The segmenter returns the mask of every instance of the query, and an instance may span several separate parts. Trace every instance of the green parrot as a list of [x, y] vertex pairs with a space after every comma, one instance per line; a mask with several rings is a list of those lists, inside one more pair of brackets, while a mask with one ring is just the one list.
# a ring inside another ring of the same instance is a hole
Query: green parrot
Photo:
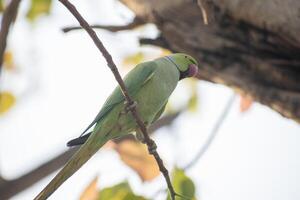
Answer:
[[[178, 81], [187, 77], [195, 76], [198, 72], [197, 61], [190, 56], [182, 53], [171, 54], [171, 55], [159, 58], [152, 61], [139, 64], [125, 76], [124, 81], [129, 94], [137, 104], [138, 111], [143, 121], [147, 127], [159, 118], [163, 112], [169, 97], [177, 85]], [[112, 94], [107, 99], [99, 113], [93, 121], [79, 137], [68, 142], [68, 146], [82, 145], [79, 149], [61, 170], [41, 192], [34, 198], [40, 200], [47, 199], [53, 192], [71, 176], [99, 150], [107, 141], [136, 132], [138, 138], [142, 139], [138, 126], [128, 108], [120, 87], [116, 87]], [[85, 133], [94, 126], [93, 131], [87, 134]]]

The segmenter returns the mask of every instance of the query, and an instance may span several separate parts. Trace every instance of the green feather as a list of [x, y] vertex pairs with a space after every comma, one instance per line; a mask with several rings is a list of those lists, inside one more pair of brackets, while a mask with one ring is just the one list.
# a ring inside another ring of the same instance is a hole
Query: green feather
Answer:
[[162, 108], [160, 110], [155, 116], [152, 122], [152, 123], [159, 119], [159, 118], [162, 114], [164, 111], [167, 104], [167, 101]]
[[[134, 96], [143, 86], [148, 81], [150, 80], [154, 73], [156, 66], [157, 65], [153, 62], [149, 62], [141, 64], [140, 64], [136, 66], [134, 71], [126, 76], [125, 77], [124, 79], [128, 80], [125, 84], [130, 96]], [[124, 101], [124, 96], [121, 91], [119, 85], [113, 92], [108, 99], [107, 99], [102, 108], [90, 125], [84, 130], [80, 136], [81, 136], [89, 130], [92, 126], [98, 122], [115, 106], [120, 103]], [[135, 77], [137, 78], [132, 78]]]

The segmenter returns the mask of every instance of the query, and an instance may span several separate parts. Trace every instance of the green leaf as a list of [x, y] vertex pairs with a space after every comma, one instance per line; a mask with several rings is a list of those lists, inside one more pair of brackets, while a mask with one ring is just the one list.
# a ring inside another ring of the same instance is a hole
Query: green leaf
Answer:
[[[185, 199], [196, 200], [195, 193], [195, 186], [193, 182], [185, 173], [182, 169], [176, 168], [175, 168], [172, 174], [172, 183], [176, 193], [183, 196], [184, 198], [182, 199]], [[169, 195], [168, 194], [167, 200], [169, 200], [171, 199]]]
[[3, 12], [4, 10], [4, 4], [3, 0], [0, 0], [0, 12]]
[[32, 21], [36, 19], [39, 16], [43, 14], [49, 14], [50, 9], [52, 0], [31, 0], [31, 5], [29, 11], [27, 13], [27, 18]]
[[123, 182], [112, 187], [106, 188], [100, 191], [99, 200], [138, 200], [146, 200], [146, 198], [139, 196], [135, 195], [127, 182]]

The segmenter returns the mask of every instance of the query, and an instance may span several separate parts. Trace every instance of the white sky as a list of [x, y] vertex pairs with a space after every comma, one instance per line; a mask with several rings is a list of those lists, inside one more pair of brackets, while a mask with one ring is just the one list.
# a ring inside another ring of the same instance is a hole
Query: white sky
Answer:
[[[59, 30], [64, 26], [77, 24], [74, 19], [62, 5], [55, 1], [53, 5], [52, 13], [49, 17], [41, 18], [32, 26], [19, 16], [9, 42], [9, 48], [13, 51], [18, 68], [17, 72], [3, 74], [1, 81], [2, 89], [13, 91], [17, 96], [17, 105], [0, 119], [0, 168], [3, 175], [8, 178], [17, 177], [66, 149], [65, 143], [71, 138], [78, 136], [94, 117], [109, 94], [116, 85], [112, 75], [102, 58], [88, 36], [82, 31], [75, 31], [65, 35]], [[300, 145], [300, 128], [298, 124], [281, 116], [268, 108], [259, 104], [254, 104], [246, 114], [240, 114], [238, 107], [239, 102], [237, 98], [228, 117], [205, 156], [193, 167], [187, 173], [195, 182], [197, 189], [197, 196], [203, 200], [280, 200], [284, 199], [295, 200], [300, 199]], [[179, 117], [171, 128], [162, 128], [155, 136], [159, 151], [169, 168], [175, 165], [185, 166], [194, 156], [203, 144], [232, 91], [224, 86], [203, 82], [197, 84], [199, 95], [199, 109], [197, 113], [185, 113]], [[99, 187], [112, 185], [127, 179], [135, 192], [151, 197], [161, 188], [165, 187], [164, 179], [160, 177], [150, 183], [143, 184], [135, 173], [121, 162], [115, 152], [108, 150], [101, 150], [81, 169], [53, 194], [50, 199], [76, 199], [85, 187], [96, 175], [100, 175]], [[138, 47], [137, 36], [147, 36], [154, 37], [157, 33], [152, 25], [143, 29], [115, 34], [104, 31], [97, 32], [119, 66], [126, 55], [141, 51], [149, 55], [159, 55], [159, 50], [147, 47]], [[126, 23], [133, 15], [113, 0], [92, 0], [88, 2], [73, 0], [80, 11], [91, 23], [109, 24]], [[15, 200], [32, 199], [54, 176], [55, 172], [13, 198]], [[188, 93], [187, 89], [182, 82], [171, 97], [173, 104], [179, 106], [185, 101]], [[26, 2], [22, 2], [22, 11], [26, 10]], [[162, 199], [161, 195], [156, 199]]]

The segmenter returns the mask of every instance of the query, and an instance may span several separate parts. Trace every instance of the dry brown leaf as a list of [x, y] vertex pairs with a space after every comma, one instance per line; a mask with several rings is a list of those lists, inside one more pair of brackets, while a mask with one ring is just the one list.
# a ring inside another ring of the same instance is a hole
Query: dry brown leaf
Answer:
[[15, 68], [15, 66], [12, 52], [10, 51], [6, 51], [4, 54], [3, 67], [4, 69], [9, 70], [14, 70]]
[[244, 113], [245, 112], [249, 110], [253, 103], [253, 100], [251, 96], [249, 95], [240, 95], [240, 112]]
[[116, 145], [116, 143], [110, 140], [109, 142], [108, 140], [107, 144], [106, 142], [102, 148], [109, 149], [114, 149]]
[[80, 200], [97, 200], [99, 196], [99, 191], [97, 187], [97, 185], [98, 177], [95, 177], [92, 181], [85, 189], [82, 193], [80, 197]]
[[153, 179], [159, 175], [160, 173], [159, 169], [155, 160], [153, 156], [149, 155], [147, 148], [147, 146], [136, 141], [128, 140], [126, 140], [116, 145], [115, 149], [119, 154], [121, 158], [121, 160], [138, 173], [140, 177], [143, 181], [149, 181]]

